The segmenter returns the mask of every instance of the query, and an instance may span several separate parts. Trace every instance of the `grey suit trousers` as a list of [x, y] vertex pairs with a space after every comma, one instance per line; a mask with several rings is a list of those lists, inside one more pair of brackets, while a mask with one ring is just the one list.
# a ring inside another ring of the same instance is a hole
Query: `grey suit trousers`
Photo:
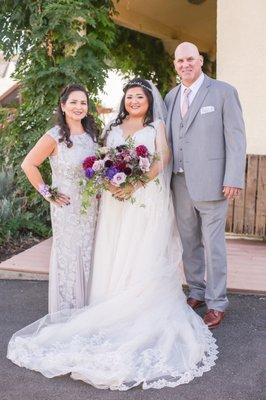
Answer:
[[178, 227], [183, 247], [183, 262], [185, 275], [190, 292], [189, 296], [199, 300], [205, 300], [208, 308], [223, 311], [225, 310], [228, 304], [228, 300], [226, 294], [226, 285], [227, 267], [225, 237], [225, 226], [228, 203], [226, 199], [213, 201], [193, 201], [190, 196], [187, 188], [184, 174], [177, 173], [172, 175], [172, 187], [174, 200], [174, 204]]

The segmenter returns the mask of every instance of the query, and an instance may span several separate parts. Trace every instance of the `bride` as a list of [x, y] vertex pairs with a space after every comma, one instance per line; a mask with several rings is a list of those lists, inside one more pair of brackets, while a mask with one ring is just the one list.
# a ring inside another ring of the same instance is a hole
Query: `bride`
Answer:
[[[163, 102], [155, 86], [144, 79], [134, 79], [126, 85], [118, 116], [105, 130], [105, 141], [107, 146], [115, 147], [125, 143], [128, 138], [132, 138], [136, 145], [144, 144], [150, 152], [159, 154], [147, 175], [149, 182], [144, 186], [140, 183], [120, 189], [113, 186], [103, 193], [96, 236], [94, 262], [89, 306], [79, 310], [64, 310], [44, 317], [14, 334], [9, 343], [7, 357], [19, 366], [38, 371], [48, 378], [70, 373], [72, 378], [82, 380], [100, 389], [126, 390], [141, 384], [143, 389], [153, 388], [172, 387], [188, 382], [207, 371], [214, 365], [218, 353], [214, 338], [202, 320], [187, 304], [182, 290], [178, 268], [181, 261], [181, 245], [177, 231], [169, 185], [169, 172], [166, 167], [170, 157], [163, 120]], [[134, 204], [127, 199], [132, 195], [136, 199]]]

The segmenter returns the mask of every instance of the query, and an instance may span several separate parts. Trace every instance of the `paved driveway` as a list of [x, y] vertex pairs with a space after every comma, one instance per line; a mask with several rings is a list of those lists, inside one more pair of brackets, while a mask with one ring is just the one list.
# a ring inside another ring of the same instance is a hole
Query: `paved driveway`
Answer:
[[230, 308], [222, 326], [213, 332], [218, 342], [220, 353], [216, 366], [209, 372], [187, 384], [173, 389], [167, 388], [159, 390], [143, 390], [136, 388], [127, 392], [113, 392], [109, 390], [98, 390], [82, 382], [71, 380], [68, 376], [50, 379], [44, 378], [41, 374], [18, 367], [5, 358], [7, 344], [11, 334], [47, 313], [47, 282], [27, 281], [14, 281], [0, 280], [0, 289], [0, 400], [133, 400], [266, 400], [266, 297], [262, 297], [242, 295], [230, 295]]

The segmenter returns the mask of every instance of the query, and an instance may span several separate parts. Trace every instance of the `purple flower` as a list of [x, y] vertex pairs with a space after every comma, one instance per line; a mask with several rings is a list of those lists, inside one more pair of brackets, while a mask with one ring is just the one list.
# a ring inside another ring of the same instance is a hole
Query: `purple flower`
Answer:
[[105, 173], [105, 175], [110, 181], [118, 171], [117, 168], [113, 167], [111, 167], [107, 169]]
[[94, 170], [92, 168], [88, 168], [85, 170], [85, 174], [87, 178], [91, 179], [92, 178], [94, 174]]

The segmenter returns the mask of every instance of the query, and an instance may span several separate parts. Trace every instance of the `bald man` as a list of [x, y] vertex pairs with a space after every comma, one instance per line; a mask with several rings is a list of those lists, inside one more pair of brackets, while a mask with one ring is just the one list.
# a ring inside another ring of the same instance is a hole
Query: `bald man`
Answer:
[[202, 73], [203, 59], [195, 45], [184, 41], [176, 48], [174, 66], [182, 82], [167, 94], [165, 101], [168, 110], [167, 125], [169, 140], [172, 144], [173, 160], [172, 186], [177, 223], [183, 246], [183, 257], [184, 269], [189, 291], [188, 303], [194, 310], [206, 304], [207, 311], [203, 319], [210, 329], [218, 326], [223, 318], [228, 304], [226, 293], [226, 279], [227, 271], [225, 237], [224, 233], [228, 200], [236, 197], [244, 186], [245, 162], [245, 131], [241, 107], [236, 89], [227, 83], [212, 79]]

